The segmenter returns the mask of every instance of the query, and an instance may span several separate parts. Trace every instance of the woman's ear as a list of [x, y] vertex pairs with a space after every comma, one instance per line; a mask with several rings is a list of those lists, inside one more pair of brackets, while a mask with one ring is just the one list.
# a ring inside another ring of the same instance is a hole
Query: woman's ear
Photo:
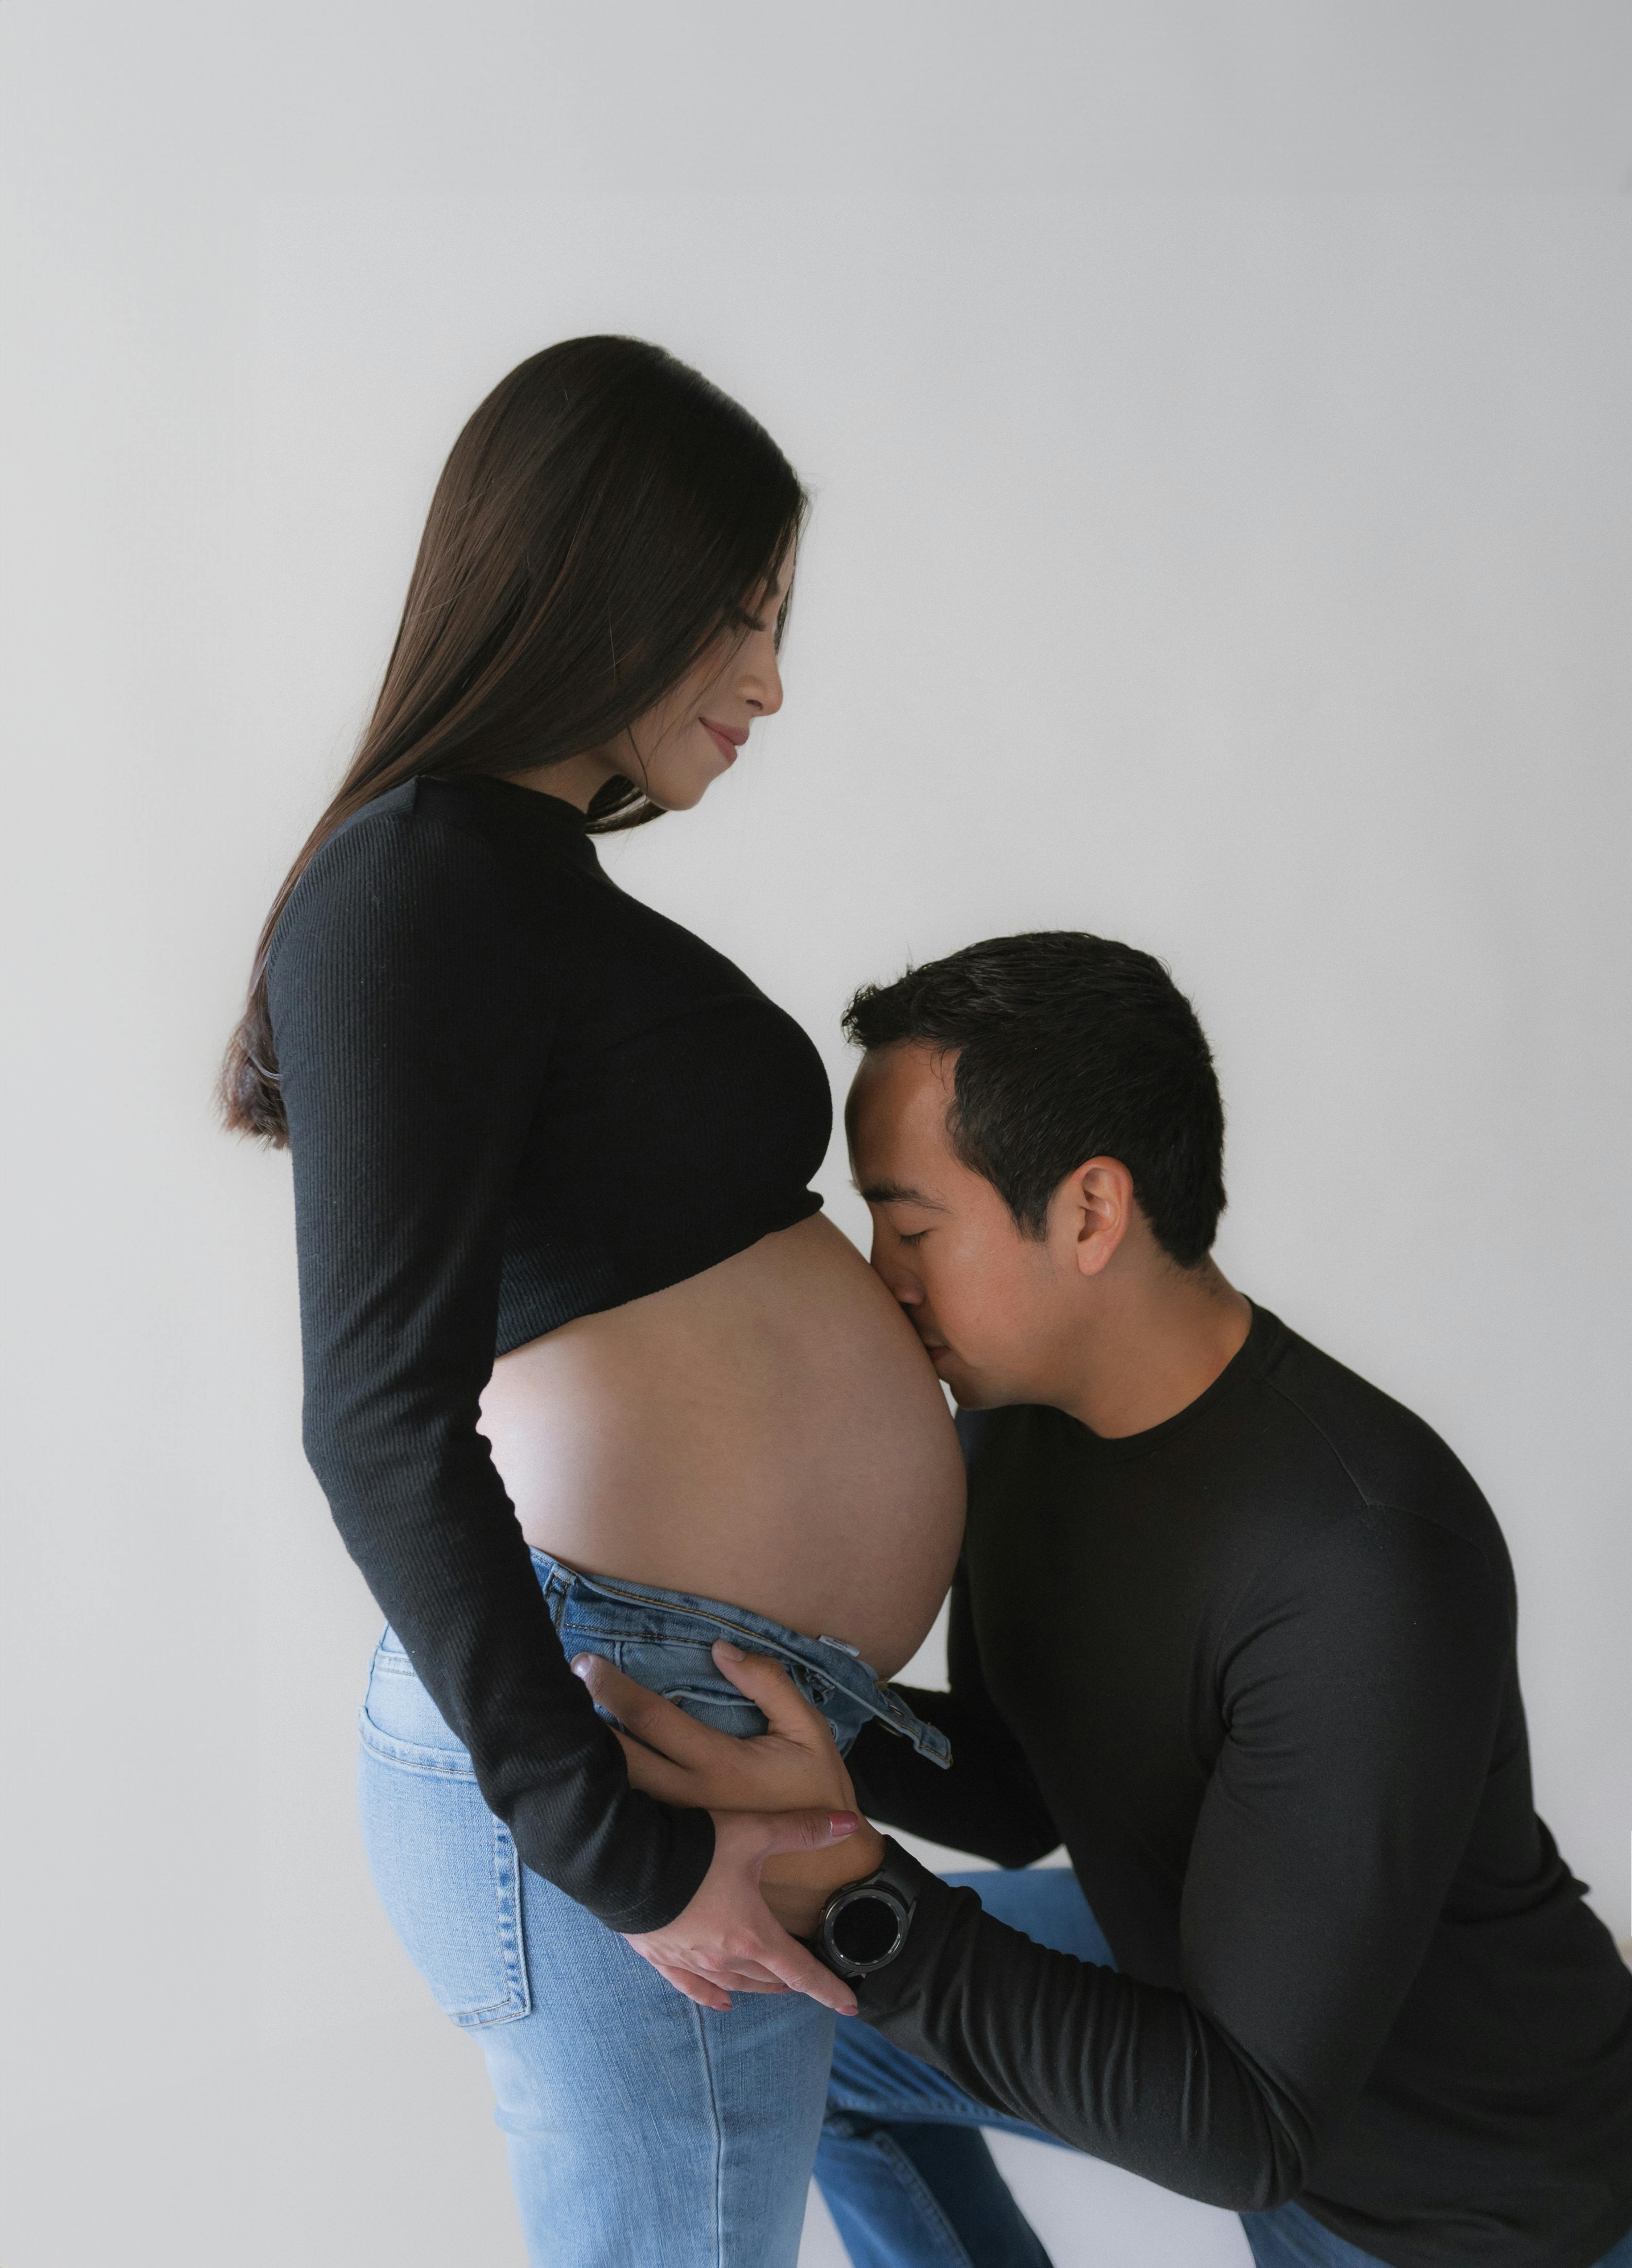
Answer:
[[1135, 1203], [1132, 1176], [1125, 1166], [1112, 1159], [1097, 1156], [1068, 1175], [1055, 1203], [1065, 1202], [1072, 1233], [1074, 1263], [1079, 1273], [1089, 1277], [1100, 1274], [1119, 1248], [1130, 1225]]

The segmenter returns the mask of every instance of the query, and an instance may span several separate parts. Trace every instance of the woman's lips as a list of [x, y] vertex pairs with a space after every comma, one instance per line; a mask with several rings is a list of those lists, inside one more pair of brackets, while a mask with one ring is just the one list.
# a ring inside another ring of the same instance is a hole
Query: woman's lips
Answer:
[[738, 749], [748, 739], [747, 728], [735, 729], [718, 725], [704, 718], [699, 720], [713, 740], [727, 764], [735, 762]]

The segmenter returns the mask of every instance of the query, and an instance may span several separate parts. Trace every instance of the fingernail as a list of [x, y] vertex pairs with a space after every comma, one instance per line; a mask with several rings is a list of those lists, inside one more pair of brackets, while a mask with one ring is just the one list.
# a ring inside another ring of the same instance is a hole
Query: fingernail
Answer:
[[830, 1830], [836, 1837], [843, 1837], [854, 1832], [860, 1823], [858, 1815], [849, 1812], [834, 1812], [829, 1814]]
[[713, 1650], [717, 1657], [735, 1662], [740, 1662], [747, 1659], [746, 1652], [730, 1641], [721, 1640], [716, 1642]]
[[571, 1663], [571, 1668], [573, 1674], [581, 1679], [587, 1678], [593, 1658], [586, 1653], [575, 1657]]

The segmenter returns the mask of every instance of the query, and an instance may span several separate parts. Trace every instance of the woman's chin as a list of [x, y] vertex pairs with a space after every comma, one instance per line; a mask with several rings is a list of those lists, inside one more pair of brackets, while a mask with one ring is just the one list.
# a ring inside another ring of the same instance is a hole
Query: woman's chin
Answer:
[[645, 791], [648, 799], [668, 814], [692, 810], [699, 804], [715, 780], [723, 776], [726, 767], [719, 765], [705, 773], [675, 778], [654, 778], [647, 783]]

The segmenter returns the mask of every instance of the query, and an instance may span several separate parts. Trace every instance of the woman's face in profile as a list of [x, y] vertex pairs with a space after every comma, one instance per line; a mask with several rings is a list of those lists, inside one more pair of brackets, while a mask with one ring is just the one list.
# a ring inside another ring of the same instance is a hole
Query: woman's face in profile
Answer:
[[734, 763], [755, 719], [776, 714], [784, 699], [775, 643], [776, 623], [793, 578], [795, 562], [791, 555], [751, 610], [756, 627], [724, 634], [673, 691], [639, 718], [629, 732], [639, 769], [617, 750], [604, 752], [612, 770], [637, 777], [651, 800], [669, 812], [693, 808], [712, 784]]

